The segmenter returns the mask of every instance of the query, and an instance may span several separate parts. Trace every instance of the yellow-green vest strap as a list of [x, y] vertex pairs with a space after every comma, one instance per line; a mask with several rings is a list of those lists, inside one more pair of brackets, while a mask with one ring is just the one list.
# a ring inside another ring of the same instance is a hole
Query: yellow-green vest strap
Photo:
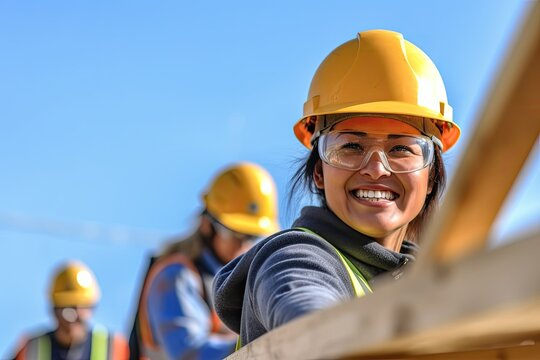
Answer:
[[335, 247], [329, 242], [318, 234], [307, 228], [298, 227], [294, 229], [296, 229], [307, 232], [316, 236], [323, 240], [327, 243], [333, 248], [340, 258], [346, 269], [349, 276], [356, 296], [359, 297], [363, 296], [368, 293], [371, 293], [372, 291], [367, 281], [361, 273], [352, 262]]
[[35, 343], [37, 346], [35, 353], [37, 355], [37, 359], [40, 360], [50, 360], [52, 354], [50, 337], [49, 336], [45, 334], [37, 338]]
[[108, 360], [108, 338], [109, 338], [107, 329], [101, 326], [96, 326], [92, 331], [92, 338], [91, 347], [90, 360]]
[[50, 337], [47, 335], [43, 335], [38, 338], [38, 359], [41, 360], [50, 360], [52, 354]]
[[241, 340], [241, 336], [239, 335], [237, 338], [236, 346], [235, 347], [235, 351], [238, 351], [242, 346]]
[[[372, 290], [368, 282], [363, 275], [353, 263], [349, 259], [336, 249], [337, 253], [339, 254], [343, 261], [347, 263], [348, 267], [347, 269], [350, 275], [355, 279], [356, 279], [358, 288], [354, 290], [356, 294], [359, 297], [364, 295], [368, 293], [372, 293]], [[354, 279], [353, 282], [354, 284]]]

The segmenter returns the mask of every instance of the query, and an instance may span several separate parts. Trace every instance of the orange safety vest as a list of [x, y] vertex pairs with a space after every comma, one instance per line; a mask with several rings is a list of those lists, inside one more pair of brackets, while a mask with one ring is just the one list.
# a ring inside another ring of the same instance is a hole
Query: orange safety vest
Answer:
[[[148, 353], [162, 352], [160, 346], [156, 341], [150, 323], [147, 310], [148, 294], [150, 287], [156, 277], [162, 270], [168, 266], [176, 264], [180, 264], [187, 267], [195, 273], [200, 274], [192, 260], [188, 257], [180, 253], [173, 253], [161, 258], [151, 265], [145, 280], [138, 309], [138, 327], [140, 343], [140, 360], [144, 360], [149, 359]], [[219, 333], [224, 326], [213, 308], [212, 315], [210, 320], [212, 333]], [[198, 275], [200, 295], [204, 298], [205, 296], [204, 286], [202, 278]]]
[[[121, 336], [115, 334], [111, 334], [103, 327], [97, 326], [91, 332], [91, 341], [90, 360], [127, 360], [129, 357], [129, 351], [126, 340]], [[46, 333], [42, 335], [32, 338], [25, 343], [14, 360], [52, 360], [52, 352], [50, 338]]]

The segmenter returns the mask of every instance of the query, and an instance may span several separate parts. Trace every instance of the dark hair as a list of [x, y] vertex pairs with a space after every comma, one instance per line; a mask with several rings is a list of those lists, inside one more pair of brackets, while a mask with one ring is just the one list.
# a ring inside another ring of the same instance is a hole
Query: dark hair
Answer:
[[[446, 172], [442, 156], [442, 152], [436, 145], [433, 163], [430, 167], [429, 183], [432, 188], [431, 192], [426, 197], [424, 205], [419, 213], [407, 226], [406, 239], [410, 241], [417, 242], [420, 236], [422, 229], [429, 218], [436, 209], [442, 196], [446, 183]], [[298, 204], [298, 201], [306, 191], [315, 196], [322, 206], [327, 207], [324, 190], [318, 189], [314, 181], [313, 175], [315, 171], [317, 164], [320, 159], [318, 151], [318, 144], [315, 143], [307, 158], [298, 160], [300, 164], [290, 181], [291, 187], [291, 191], [288, 197], [288, 208], [290, 209], [292, 204]]]
[[317, 164], [320, 159], [318, 148], [318, 142], [315, 142], [311, 151], [306, 158], [301, 158], [296, 161], [298, 167], [290, 181], [290, 188], [291, 190], [288, 196], [288, 204], [287, 208], [290, 209], [295, 205], [292, 204], [298, 204], [300, 199], [306, 191], [315, 196], [322, 206], [326, 206], [326, 201], [324, 191], [318, 188], [315, 183], [313, 177]]

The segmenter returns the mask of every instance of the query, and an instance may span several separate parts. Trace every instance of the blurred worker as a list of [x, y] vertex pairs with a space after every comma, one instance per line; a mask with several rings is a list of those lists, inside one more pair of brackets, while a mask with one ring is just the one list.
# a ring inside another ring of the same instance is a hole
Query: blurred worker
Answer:
[[108, 332], [104, 327], [98, 326], [91, 327], [90, 323], [94, 309], [100, 299], [100, 291], [96, 280], [90, 269], [80, 262], [71, 261], [59, 267], [54, 276], [50, 290], [50, 299], [54, 316], [57, 326], [55, 330], [24, 339], [23, 345], [14, 359], [19, 360], [127, 360], [129, 356], [129, 351], [126, 340], [122, 337]]
[[249, 248], [255, 238], [271, 234], [278, 229], [276, 191], [274, 181], [265, 169], [250, 163], [238, 163], [218, 174], [203, 197], [204, 209], [199, 217], [197, 229], [188, 237], [172, 243], [158, 256], [153, 259], [146, 275], [130, 340], [131, 359], [221, 359], [234, 351], [236, 336], [222, 325], [215, 314], [211, 300], [211, 288], [213, 277], [222, 266]]

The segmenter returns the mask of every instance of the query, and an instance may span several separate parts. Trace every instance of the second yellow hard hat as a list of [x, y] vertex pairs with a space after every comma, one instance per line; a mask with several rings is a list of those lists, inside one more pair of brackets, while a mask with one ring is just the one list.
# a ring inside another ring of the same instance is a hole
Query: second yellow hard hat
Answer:
[[208, 212], [222, 224], [234, 231], [255, 236], [266, 236], [279, 230], [276, 187], [272, 178], [266, 170], [255, 164], [244, 162], [232, 166], [222, 171], [213, 181], [208, 191], [203, 197], [204, 203]]

